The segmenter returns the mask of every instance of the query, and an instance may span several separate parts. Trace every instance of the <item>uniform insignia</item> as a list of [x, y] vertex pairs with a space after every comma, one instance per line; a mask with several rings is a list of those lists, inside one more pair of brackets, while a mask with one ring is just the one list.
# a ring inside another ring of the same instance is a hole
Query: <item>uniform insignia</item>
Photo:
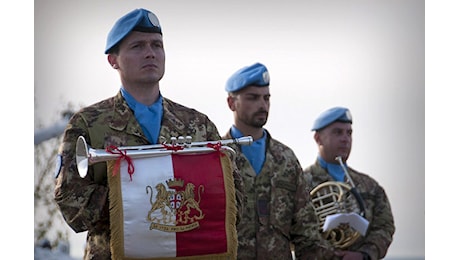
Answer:
[[150, 21], [153, 25], [153, 26], [158, 27], [160, 27], [159, 21], [158, 19], [153, 13], [149, 12], [148, 15], [148, 17]]
[[348, 110], [346, 110], [346, 115], [345, 115], [348, 120], [351, 121], [352, 121], [352, 116], [350, 111]]
[[270, 81], [270, 77], [268, 71], [265, 71], [262, 76], [263, 80], [263, 81], [265, 84], [269, 84]]

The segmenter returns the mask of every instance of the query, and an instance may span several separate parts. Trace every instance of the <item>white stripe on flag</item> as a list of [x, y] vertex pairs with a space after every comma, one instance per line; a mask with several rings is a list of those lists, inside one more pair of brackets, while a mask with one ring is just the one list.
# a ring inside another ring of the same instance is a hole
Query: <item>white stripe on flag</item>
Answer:
[[[176, 232], [165, 232], [154, 229], [150, 230], [150, 226], [151, 222], [147, 220], [148, 213], [152, 208], [151, 202], [156, 200], [157, 191], [155, 187], [157, 183], [164, 183], [168, 180], [174, 178], [172, 159], [170, 155], [154, 157], [133, 159], [135, 170], [131, 182], [127, 169], [127, 165], [126, 160], [122, 162], [120, 171], [123, 199], [124, 225], [124, 243], [125, 257], [139, 258], [156, 257], [176, 257]], [[158, 210], [149, 216], [161, 219], [161, 212]], [[151, 186], [147, 193], [146, 186]], [[169, 206], [164, 208], [169, 211]], [[175, 217], [171, 221], [175, 221]]]

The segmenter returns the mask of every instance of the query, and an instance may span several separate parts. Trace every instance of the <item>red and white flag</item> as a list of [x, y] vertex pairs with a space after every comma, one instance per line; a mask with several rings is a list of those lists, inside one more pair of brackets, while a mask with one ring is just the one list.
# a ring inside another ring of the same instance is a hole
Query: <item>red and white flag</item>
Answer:
[[119, 173], [112, 174], [116, 168], [113, 162], [108, 162], [109, 166], [108, 176], [110, 191], [111, 247], [113, 259], [166, 259], [171, 258], [188, 259], [221, 259], [236, 258], [237, 237], [235, 224], [236, 216], [235, 193], [232, 173], [229, 158], [220, 152], [213, 152], [189, 154], [171, 154], [145, 158], [131, 159], [135, 170], [131, 177], [128, 173], [128, 162], [122, 161]]

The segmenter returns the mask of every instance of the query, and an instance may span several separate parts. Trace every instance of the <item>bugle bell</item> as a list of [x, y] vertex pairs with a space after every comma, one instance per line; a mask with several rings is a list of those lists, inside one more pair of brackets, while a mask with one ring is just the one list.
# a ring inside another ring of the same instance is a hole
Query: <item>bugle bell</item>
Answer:
[[[157, 156], [161, 156], [174, 153], [179, 154], [187, 153], [208, 152], [215, 151], [214, 145], [220, 145], [220, 148], [234, 153], [233, 149], [225, 145], [231, 144], [248, 145], [252, 144], [253, 140], [252, 136], [247, 136], [239, 138], [214, 141], [195, 142], [191, 142], [191, 137], [187, 136], [186, 138], [181, 137], [177, 138], [173, 137], [171, 139], [171, 144], [161, 144], [132, 146], [123, 146], [115, 148], [131, 158], [144, 158]], [[89, 146], [83, 136], [79, 136], [76, 143], [76, 160], [78, 173], [83, 178], [85, 177], [89, 166], [95, 163], [119, 159], [121, 154], [117, 153], [111, 153], [103, 149], [94, 149]]]

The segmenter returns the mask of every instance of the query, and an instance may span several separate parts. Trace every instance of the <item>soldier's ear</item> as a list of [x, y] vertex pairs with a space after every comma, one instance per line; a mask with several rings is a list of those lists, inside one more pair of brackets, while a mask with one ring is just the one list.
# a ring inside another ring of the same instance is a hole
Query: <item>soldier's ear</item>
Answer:
[[314, 138], [315, 142], [319, 145], [321, 144], [321, 136], [319, 132], [317, 130], [314, 134]]
[[236, 98], [237, 97], [230, 95], [227, 96], [227, 101], [228, 107], [229, 107], [231, 111], [235, 111], [236, 110], [235, 106], [235, 102]]
[[117, 63], [116, 56], [112, 54], [108, 54], [107, 57], [108, 62], [112, 68], [117, 69], [119, 68]]

